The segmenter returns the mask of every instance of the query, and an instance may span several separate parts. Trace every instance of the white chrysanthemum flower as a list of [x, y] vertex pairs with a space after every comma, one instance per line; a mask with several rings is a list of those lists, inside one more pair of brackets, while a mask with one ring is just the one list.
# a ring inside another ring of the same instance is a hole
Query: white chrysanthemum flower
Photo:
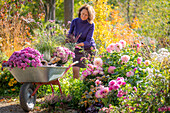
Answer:
[[153, 73], [153, 69], [152, 69], [148, 67], [147, 67], [145, 71], [147, 71], [149, 73]]
[[157, 58], [158, 56], [159, 55], [155, 52], [154, 52], [152, 53], [151, 54], [151, 58]]
[[103, 62], [101, 58], [95, 58], [94, 61], [94, 65], [97, 66], [102, 66], [103, 64]]
[[159, 55], [161, 52], [168, 52], [168, 50], [164, 48], [162, 48], [158, 50]]
[[162, 56], [159, 55], [156, 60], [159, 62], [163, 62], [163, 60]]

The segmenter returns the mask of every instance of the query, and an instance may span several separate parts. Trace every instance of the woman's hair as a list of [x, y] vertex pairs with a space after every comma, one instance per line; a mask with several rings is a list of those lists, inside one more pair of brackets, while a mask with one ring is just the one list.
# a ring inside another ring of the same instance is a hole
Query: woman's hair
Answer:
[[92, 24], [94, 20], [95, 16], [95, 12], [92, 6], [91, 6], [87, 4], [84, 5], [79, 9], [78, 16], [80, 19], [81, 12], [84, 8], [85, 9], [88, 11], [88, 19], [87, 19], [90, 24]]

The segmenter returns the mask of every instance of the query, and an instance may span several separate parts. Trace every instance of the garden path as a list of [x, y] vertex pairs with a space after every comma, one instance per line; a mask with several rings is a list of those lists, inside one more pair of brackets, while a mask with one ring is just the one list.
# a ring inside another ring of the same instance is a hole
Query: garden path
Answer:
[[[27, 113], [25, 112], [24, 111], [19, 104], [19, 99], [12, 99], [11, 97], [7, 97], [3, 98], [5, 97], [0, 97], [0, 113]], [[27, 112], [28, 113], [49, 113], [48, 110], [48, 108], [45, 108], [43, 109], [39, 107], [35, 106], [33, 111]], [[77, 113], [77, 111], [72, 109], [67, 109], [66, 108], [65, 113]], [[41, 99], [37, 99], [36, 102], [41, 102]], [[56, 113], [62, 113], [62, 111], [55, 111], [57, 112], [53, 112]]]
[[[12, 99], [9, 97], [7, 97], [3, 98], [5, 97], [0, 97], [0, 113], [27, 113], [25, 112], [24, 111], [19, 104], [19, 100], [17, 99]], [[43, 110], [38, 109], [38, 107], [36, 107], [34, 111], [30, 111], [29, 113], [38, 113], [36, 112], [41, 113], [45, 113], [45, 112], [44, 108]]]

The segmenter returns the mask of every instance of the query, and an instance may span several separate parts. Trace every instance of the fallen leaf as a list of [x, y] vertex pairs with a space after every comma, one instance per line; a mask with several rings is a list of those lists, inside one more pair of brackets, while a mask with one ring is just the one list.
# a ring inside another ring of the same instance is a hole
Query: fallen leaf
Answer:
[[8, 100], [7, 103], [13, 102], [12, 101], [12, 100]]
[[0, 99], [0, 102], [3, 102], [4, 100], [5, 99]]

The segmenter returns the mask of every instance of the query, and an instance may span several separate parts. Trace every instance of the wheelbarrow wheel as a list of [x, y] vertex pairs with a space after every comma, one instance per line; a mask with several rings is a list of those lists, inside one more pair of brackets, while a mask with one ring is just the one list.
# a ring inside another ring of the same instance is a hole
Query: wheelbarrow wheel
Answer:
[[34, 90], [34, 85], [31, 83], [24, 83], [21, 87], [20, 92], [20, 96], [19, 94], [20, 100], [20, 104], [23, 110], [27, 112], [33, 110], [34, 106], [36, 102], [36, 94], [33, 96], [31, 96]]

